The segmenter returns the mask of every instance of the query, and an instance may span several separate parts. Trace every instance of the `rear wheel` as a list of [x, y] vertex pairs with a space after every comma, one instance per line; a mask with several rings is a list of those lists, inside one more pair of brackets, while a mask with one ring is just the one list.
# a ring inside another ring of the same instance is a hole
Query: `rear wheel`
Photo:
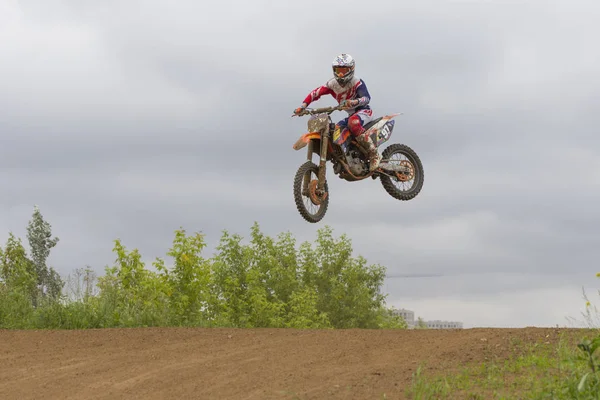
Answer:
[[307, 221], [311, 223], [317, 223], [323, 218], [327, 210], [329, 199], [328, 185], [326, 180], [322, 194], [317, 188], [318, 180], [318, 173], [319, 167], [311, 161], [306, 161], [297, 171], [294, 181], [294, 197], [297, 208], [301, 216]]
[[390, 176], [382, 174], [380, 178], [383, 186], [387, 193], [398, 200], [406, 201], [412, 199], [418, 195], [422, 188], [424, 181], [424, 172], [421, 160], [413, 149], [403, 144], [392, 144], [384, 150], [382, 154], [382, 161], [391, 164], [401, 165], [408, 168], [410, 172], [406, 173], [402, 172], [397, 172]]

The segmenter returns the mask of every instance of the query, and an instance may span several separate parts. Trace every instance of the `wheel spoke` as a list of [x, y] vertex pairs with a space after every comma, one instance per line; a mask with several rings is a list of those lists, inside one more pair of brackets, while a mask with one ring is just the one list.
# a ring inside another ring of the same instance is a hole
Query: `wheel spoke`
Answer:
[[381, 177], [381, 182], [385, 189], [391, 196], [400, 200], [408, 200], [414, 198], [420, 191], [423, 184], [423, 170], [421, 162], [418, 156], [410, 147], [400, 144], [393, 144], [384, 150], [382, 157], [387, 159], [389, 164], [406, 167], [411, 171], [407, 174], [403, 172], [397, 172], [391, 176], [385, 175]]
[[[327, 209], [329, 200], [327, 182], [324, 189], [326, 196], [322, 197], [317, 189], [317, 180], [318, 166], [309, 160], [298, 169], [294, 183], [294, 195], [297, 208], [302, 217], [309, 222], [316, 223], [322, 219]], [[306, 186], [307, 190], [303, 190]]]

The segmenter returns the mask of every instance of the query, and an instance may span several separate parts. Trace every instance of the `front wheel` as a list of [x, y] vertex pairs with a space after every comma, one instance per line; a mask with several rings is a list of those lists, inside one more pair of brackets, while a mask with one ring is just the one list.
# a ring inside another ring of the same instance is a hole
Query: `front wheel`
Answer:
[[396, 172], [393, 177], [382, 174], [380, 178], [384, 188], [389, 195], [399, 200], [405, 201], [410, 200], [417, 196], [421, 190], [424, 182], [424, 170], [420, 158], [413, 149], [403, 144], [392, 144], [384, 150], [382, 154], [382, 160], [392, 165], [392, 161], [397, 162], [391, 158], [395, 156], [406, 157], [397, 161], [402, 166], [408, 167], [409, 173], [400, 172]]
[[[320, 193], [317, 186], [318, 182], [318, 173], [319, 167], [311, 161], [307, 161], [299, 167], [295, 176], [293, 189], [295, 202], [300, 215], [307, 221], [311, 223], [317, 223], [323, 218], [327, 210], [329, 199], [328, 185], [326, 180], [323, 193]], [[316, 210], [311, 212], [310, 209], [314, 207]], [[314, 173], [314, 179], [312, 176]]]

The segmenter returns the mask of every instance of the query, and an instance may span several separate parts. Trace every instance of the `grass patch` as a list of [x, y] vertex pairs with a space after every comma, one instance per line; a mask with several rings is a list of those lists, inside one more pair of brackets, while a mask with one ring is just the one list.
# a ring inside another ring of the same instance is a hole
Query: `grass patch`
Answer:
[[[557, 342], [539, 340], [534, 343], [525, 343], [513, 339], [509, 344], [510, 350], [508, 356], [494, 355], [491, 347], [488, 360], [478, 364], [468, 365], [456, 370], [449, 371], [443, 374], [428, 374], [425, 365], [421, 365], [413, 375], [413, 381], [406, 393], [407, 397], [414, 400], [435, 399], [533, 399], [537, 400], [546, 399], [566, 400], [583, 399], [600, 399], [600, 370], [596, 351], [600, 344], [600, 336], [597, 329], [582, 329], [567, 333], [562, 333]], [[593, 340], [586, 340], [586, 337], [597, 335]]]

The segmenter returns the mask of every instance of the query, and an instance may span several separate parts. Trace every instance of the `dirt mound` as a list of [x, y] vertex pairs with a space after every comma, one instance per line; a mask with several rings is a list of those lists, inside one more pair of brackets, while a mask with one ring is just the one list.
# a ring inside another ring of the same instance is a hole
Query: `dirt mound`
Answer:
[[71, 331], [0, 331], [0, 399], [52, 398], [69, 399], [295, 399], [382, 399], [385, 392], [387, 398], [402, 399], [416, 368], [425, 361], [431, 369], [443, 370], [457, 368], [467, 363], [484, 361], [487, 357], [507, 357], [515, 340], [526, 342], [556, 342], [562, 329], [547, 328], [383, 331], [379, 330], [345, 330], [327, 331], [317, 330], [253, 329], [142, 328]]

